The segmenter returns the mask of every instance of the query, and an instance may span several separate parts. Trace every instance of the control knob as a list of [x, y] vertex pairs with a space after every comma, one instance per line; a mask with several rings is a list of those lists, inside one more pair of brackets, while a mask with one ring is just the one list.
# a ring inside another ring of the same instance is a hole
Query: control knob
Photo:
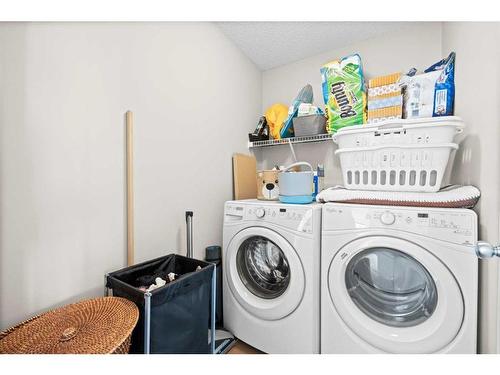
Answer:
[[383, 215], [380, 216], [380, 220], [382, 224], [387, 225], [392, 225], [395, 221], [395, 215], [392, 213], [388, 211], [385, 212], [381, 214]]
[[265, 215], [265, 210], [262, 208], [257, 208], [255, 211], [255, 215], [259, 218], [263, 218]]

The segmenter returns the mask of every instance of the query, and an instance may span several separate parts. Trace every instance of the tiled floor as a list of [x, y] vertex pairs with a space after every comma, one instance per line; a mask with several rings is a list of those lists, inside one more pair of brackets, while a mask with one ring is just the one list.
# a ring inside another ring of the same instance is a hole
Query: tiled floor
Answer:
[[266, 354], [254, 348], [250, 346], [242, 341], [238, 340], [236, 343], [230, 350], [227, 354]]

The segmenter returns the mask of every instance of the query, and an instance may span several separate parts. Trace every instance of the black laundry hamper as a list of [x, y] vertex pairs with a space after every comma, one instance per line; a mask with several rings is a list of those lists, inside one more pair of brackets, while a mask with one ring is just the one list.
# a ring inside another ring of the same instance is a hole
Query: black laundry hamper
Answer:
[[[138, 306], [140, 313], [139, 321], [132, 335], [131, 353], [144, 353], [189, 354], [202, 353], [206, 354], [215, 352], [215, 287], [216, 281], [215, 264], [175, 254], [171, 254], [119, 270], [106, 275], [106, 287], [111, 290], [113, 295], [126, 298], [134, 302]], [[154, 277], [161, 277], [166, 280], [170, 271], [179, 275], [177, 279], [157, 289], [147, 292], [140, 290], [140, 286], [148, 286], [154, 282]], [[207, 321], [211, 322], [211, 336], [209, 344]], [[197, 270], [198, 266], [202, 268]]]

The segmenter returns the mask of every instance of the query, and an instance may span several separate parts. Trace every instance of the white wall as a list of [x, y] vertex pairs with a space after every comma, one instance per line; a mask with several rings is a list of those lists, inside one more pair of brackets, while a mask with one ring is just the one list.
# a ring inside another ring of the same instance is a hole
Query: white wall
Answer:
[[[500, 160], [499, 142], [500, 138], [500, 43], [500, 23], [444, 23], [442, 39], [443, 53], [453, 50], [457, 52], [456, 78], [456, 95], [455, 112], [465, 120], [467, 128], [456, 157], [452, 172], [452, 182], [474, 185], [480, 187], [482, 196], [476, 208], [480, 218], [480, 238], [495, 243], [499, 243], [500, 179], [500, 171], [498, 167]], [[499, 306], [498, 291], [498, 260], [481, 260], [479, 337], [480, 351], [486, 353], [500, 352], [499, 340], [500, 336], [500, 328], [498, 310]]]
[[0, 28], [0, 329], [48, 308], [89, 296], [103, 295], [103, 274], [125, 266], [125, 204], [124, 113], [129, 109], [135, 112], [136, 261], [140, 261], [176, 251], [185, 251], [184, 210], [193, 209], [195, 213], [195, 256], [201, 258], [206, 245], [220, 244], [223, 202], [232, 198], [231, 177], [231, 156], [234, 151], [246, 151], [246, 133], [257, 123], [261, 106], [261, 72], [212, 24], [155, 23], [73, 24], [3, 24]]
[[[274, 103], [283, 103], [288, 106], [302, 87], [309, 83], [313, 86], [315, 104], [324, 108], [322, 96], [320, 70], [321, 66], [330, 61], [354, 53], [359, 53], [362, 59], [365, 76], [370, 77], [401, 71], [406, 71], [413, 67], [427, 67], [441, 58], [441, 23], [428, 23], [404, 28], [398, 33], [389, 34], [360, 42], [344, 48], [331, 51], [263, 72], [262, 97], [263, 103], [262, 107], [263, 111]], [[296, 145], [295, 150], [298, 159], [308, 161], [314, 165], [321, 163], [325, 164], [325, 185], [342, 184], [339, 161], [333, 154], [337, 147], [331, 142], [323, 143]], [[288, 146], [273, 147], [255, 151], [259, 168], [270, 168], [276, 164], [285, 165], [293, 161]]]

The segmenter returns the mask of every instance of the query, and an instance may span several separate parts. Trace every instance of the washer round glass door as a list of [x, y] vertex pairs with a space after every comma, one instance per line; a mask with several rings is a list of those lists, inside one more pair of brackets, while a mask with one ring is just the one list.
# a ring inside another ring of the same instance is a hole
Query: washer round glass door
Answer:
[[273, 242], [266, 237], [258, 236], [252, 236], [243, 241], [238, 250], [236, 258], [238, 273], [241, 279], [249, 291], [258, 297], [266, 299], [270, 299], [278, 297], [285, 292], [289, 284], [290, 278], [290, 268], [286, 257], [281, 249]]
[[438, 351], [453, 341], [460, 330], [464, 315], [464, 306], [463, 299], [458, 283], [446, 266], [427, 250], [409, 241], [385, 236], [374, 236], [356, 240], [343, 247], [335, 256], [330, 264], [328, 278], [331, 301], [342, 319], [353, 332], [369, 344], [385, 352], [398, 353], [430, 353]]
[[305, 287], [305, 280], [303, 268], [298, 255], [288, 241], [272, 230], [260, 227], [251, 227], [237, 233], [230, 242], [226, 251], [226, 280], [234, 296], [242, 307], [256, 317], [267, 320], [275, 320], [283, 318], [293, 312], [297, 307], [302, 299]]

